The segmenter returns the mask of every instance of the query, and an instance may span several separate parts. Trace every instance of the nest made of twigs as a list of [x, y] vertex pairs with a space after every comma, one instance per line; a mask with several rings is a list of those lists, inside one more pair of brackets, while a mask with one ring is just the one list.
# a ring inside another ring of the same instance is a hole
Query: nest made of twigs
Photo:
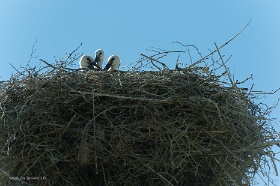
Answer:
[[59, 185], [235, 185], [250, 184], [264, 157], [271, 156], [271, 152], [266, 149], [271, 146], [275, 136], [271, 136], [262, 109], [251, 101], [249, 90], [235, 86], [228, 86], [220, 79], [226, 75], [207, 75], [194, 66], [176, 71], [164, 70], [151, 72], [139, 71], [118, 72], [76, 71], [66, 71], [62, 69], [51, 70], [42, 74], [31, 71], [26, 76], [19, 78], [12, 78], [4, 84], [0, 99], [1, 103], [0, 143], [1, 147], [0, 161], [1, 173], [0, 180], [2, 184]]

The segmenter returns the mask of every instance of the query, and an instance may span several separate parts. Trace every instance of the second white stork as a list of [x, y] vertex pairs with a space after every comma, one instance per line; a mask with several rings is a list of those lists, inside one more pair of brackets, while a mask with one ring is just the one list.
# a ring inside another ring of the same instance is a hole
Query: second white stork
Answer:
[[85, 70], [89, 70], [93, 69], [93, 64], [94, 60], [91, 56], [87, 55], [83, 55], [80, 60], [79, 62], [80, 68], [84, 69]]
[[111, 71], [113, 71], [118, 70], [118, 69], [120, 65], [120, 59], [117, 55], [113, 55], [109, 57], [106, 65], [104, 68], [104, 70]]
[[104, 60], [105, 55], [103, 50], [101, 49], [99, 49], [95, 51], [95, 57], [94, 61], [96, 65], [100, 68], [100, 71], [102, 69], [102, 65]]

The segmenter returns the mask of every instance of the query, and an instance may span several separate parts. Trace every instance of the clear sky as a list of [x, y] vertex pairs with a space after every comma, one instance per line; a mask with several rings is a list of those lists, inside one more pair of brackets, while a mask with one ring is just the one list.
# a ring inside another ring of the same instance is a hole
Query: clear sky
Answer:
[[[140, 53], [146, 53], [146, 48], [157, 47], [167, 50], [185, 49], [171, 42], [179, 41], [185, 44], [192, 44], [199, 48], [204, 55], [208, 54], [208, 49], [215, 50], [214, 42], [220, 45], [228, 40], [238, 32], [252, 19], [251, 23], [241, 35], [220, 51], [227, 57], [233, 55], [228, 64], [236, 79], [243, 80], [253, 74], [253, 81], [249, 81], [248, 87], [254, 82], [256, 90], [272, 91], [280, 87], [280, 7], [280, 0], [237, 0], [233, 1], [225, 0], [198, 0], [194, 1], [182, 0], [167, 1], [163, 0], [121, 0], [85, 1], [69, 0], [65, 1], [61, 0], [0, 0], [0, 80], [6, 80], [15, 72], [9, 63], [16, 67], [25, 66], [30, 56], [33, 44], [37, 41], [34, 55], [51, 63], [55, 62], [55, 58], [65, 57], [65, 53], [69, 53], [83, 43], [78, 52], [92, 55], [96, 49], [100, 48], [105, 51], [105, 60], [112, 54], [116, 54], [120, 56], [122, 62], [121, 67], [137, 61], [140, 57]], [[260, 101], [272, 105], [280, 96], [279, 91], [277, 94], [263, 97]], [[168, 66], [173, 67], [177, 58], [175, 55], [173, 60], [163, 60]], [[279, 106], [270, 116], [278, 118], [275, 122], [279, 123]], [[187, 55], [180, 58], [183, 63], [190, 63]], [[32, 59], [31, 65], [39, 65], [39, 59]], [[276, 181], [280, 186], [280, 177], [273, 177]]]

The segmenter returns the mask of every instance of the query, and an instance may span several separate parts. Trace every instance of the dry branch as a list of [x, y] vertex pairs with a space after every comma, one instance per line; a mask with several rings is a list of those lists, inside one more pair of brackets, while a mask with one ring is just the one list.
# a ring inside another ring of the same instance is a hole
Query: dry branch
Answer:
[[[0, 132], [0, 182], [7, 185], [18, 184], [22, 181], [32, 185], [91, 185], [233, 185], [251, 184], [255, 173], [267, 163], [267, 159], [271, 159], [274, 164], [274, 155], [271, 150], [272, 145], [279, 144], [279, 140], [266, 117], [267, 110], [252, 101], [253, 91], [238, 87], [240, 82], [234, 86], [226, 87], [224, 80], [228, 75], [228, 71], [221, 75], [215, 75], [201, 72], [196, 65], [176, 71], [162, 69], [151, 72], [140, 71], [114, 72], [75, 71], [58, 64], [54, 65], [45, 63], [50, 70], [43, 72], [38, 72], [26, 69], [13, 77], [10, 81], [3, 82], [3, 92], [0, 96], [1, 105]], [[13, 177], [25, 177], [34, 176], [32, 180], [25, 180], [9, 179]]]

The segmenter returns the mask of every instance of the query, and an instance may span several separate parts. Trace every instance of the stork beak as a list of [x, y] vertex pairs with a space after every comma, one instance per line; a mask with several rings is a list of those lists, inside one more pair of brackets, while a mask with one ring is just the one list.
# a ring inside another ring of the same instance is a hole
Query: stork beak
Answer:
[[108, 61], [108, 62], [104, 68], [104, 70], [107, 70], [112, 66], [115, 59], [114, 57], [109, 60], [111, 61]]
[[97, 64], [96, 62], [92, 62], [92, 66], [96, 67], [97, 69], [102, 70]]
[[111, 62], [107, 63], [107, 64], [104, 68], [104, 70], [107, 70], [112, 66], [113, 62]]
[[102, 54], [102, 53], [101, 51], [97, 57], [96, 55], [95, 62], [99, 62]]
[[93, 60], [96, 62], [100, 61], [100, 57], [99, 56], [95, 56], [97, 57]]
[[91, 71], [92, 70], [94, 69], [93, 64], [90, 60], [88, 63], [88, 67]]
[[95, 61], [91, 61], [88, 57], [87, 60], [89, 61], [87, 61], [89, 69], [93, 70], [94, 68], [95, 67], [99, 69], [100, 69], [100, 68]]

